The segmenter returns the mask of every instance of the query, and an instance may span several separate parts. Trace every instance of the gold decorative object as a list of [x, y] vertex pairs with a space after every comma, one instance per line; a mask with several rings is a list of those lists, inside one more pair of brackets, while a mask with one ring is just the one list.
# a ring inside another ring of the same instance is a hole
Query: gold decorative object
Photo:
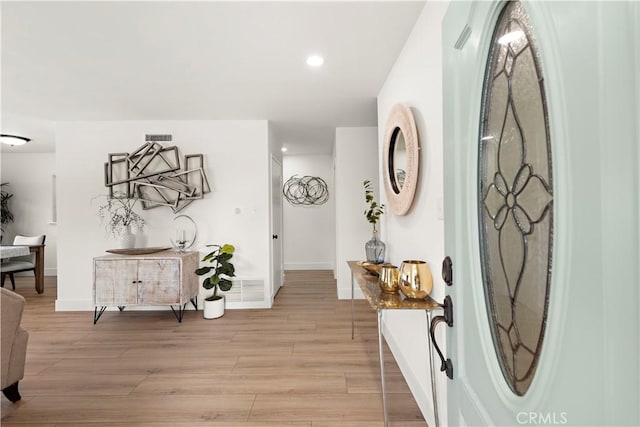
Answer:
[[406, 260], [402, 262], [399, 273], [399, 286], [400, 290], [407, 298], [420, 299], [426, 298], [432, 290], [433, 282], [432, 274], [428, 265], [425, 261], [417, 260]]
[[359, 262], [359, 265], [363, 268], [369, 273], [374, 275], [377, 276], [379, 275], [383, 264], [375, 264], [367, 262]]
[[379, 279], [379, 285], [383, 292], [390, 293], [398, 293], [399, 285], [398, 281], [399, 277], [399, 272], [397, 267], [393, 265], [386, 265], [386, 264], [381, 267]]

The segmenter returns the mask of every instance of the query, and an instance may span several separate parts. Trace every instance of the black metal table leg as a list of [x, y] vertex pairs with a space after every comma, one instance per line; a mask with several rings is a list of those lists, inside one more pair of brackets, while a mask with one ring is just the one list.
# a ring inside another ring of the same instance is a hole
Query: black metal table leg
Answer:
[[198, 310], [197, 303], [198, 298], [197, 295], [192, 299], [190, 300], [196, 311]]
[[106, 309], [108, 307], [104, 306], [101, 306], [98, 312], [98, 308], [97, 305], [94, 309], [94, 319], [93, 324], [95, 325]]
[[170, 306], [172, 311], [179, 323], [181, 323], [187, 303], [186, 303], [183, 305], [178, 306], [178, 310], [176, 311], [173, 306]]

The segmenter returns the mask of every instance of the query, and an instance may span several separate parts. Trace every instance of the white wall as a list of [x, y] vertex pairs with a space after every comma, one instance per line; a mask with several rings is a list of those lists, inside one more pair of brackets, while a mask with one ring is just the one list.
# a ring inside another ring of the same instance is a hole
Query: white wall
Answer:
[[[238, 279], [264, 279], [266, 290], [270, 287], [269, 253], [270, 249], [269, 148], [268, 125], [267, 121], [124, 121], [120, 122], [59, 122], [57, 130], [56, 152], [58, 191], [58, 216], [59, 238], [57, 310], [92, 310], [92, 258], [103, 254], [106, 249], [116, 247], [117, 242], [105, 235], [104, 228], [96, 214], [98, 203], [90, 200], [97, 195], [105, 193], [103, 164], [107, 159], [107, 153], [131, 152], [143, 144], [145, 133], [170, 134], [181, 155], [204, 153], [206, 174], [213, 190], [202, 200], [198, 200], [181, 212], [192, 217], [198, 227], [198, 240], [193, 248], [208, 252], [204, 245], [212, 243], [233, 243], [237, 250], [234, 260]], [[136, 245], [155, 246], [169, 246], [174, 214], [170, 209], [164, 207], [140, 212], [148, 222], [143, 237]]]
[[275, 133], [273, 125], [269, 122], [268, 126], [269, 150], [271, 154], [278, 162], [282, 163], [283, 158], [282, 147], [282, 142]]
[[285, 198], [283, 205], [284, 233], [284, 268], [291, 270], [318, 269], [333, 269], [335, 245], [335, 215], [333, 158], [329, 155], [306, 155], [292, 156], [286, 155], [283, 159], [283, 183], [294, 175], [303, 176], [312, 176], [321, 178], [326, 182], [329, 193], [329, 200], [322, 205], [310, 206], [291, 205]]
[[[389, 212], [383, 216], [383, 239], [387, 245], [387, 260], [399, 266], [403, 259], [420, 259], [428, 261], [434, 275], [434, 289], [431, 296], [442, 302], [445, 292], [440, 273], [440, 265], [444, 255], [444, 222], [439, 208], [443, 203], [442, 78], [441, 23], [449, 2], [439, 1], [427, 3], [378, 96], [379, 154], [381, 159], [386, 123], [392, 106], [399, 102], [408, 104], [414, 115], [418, 131], [420, 147], [420, 175], [414, 204], [406, 216], [396, 216]], [[405, 377], [429, 425], [434, 425], [428, 360], [427, 322], [424, 312], [388, 312], [384, 312], [384, 334]], [[446, 426], [446, 377], [437, 371], [441, 424]], [[439, 336], [439, 342], [443, 342], [444, 336]], [[381, 192], [385, 193], [381, 181]]]
[[57, 226], [51, 223], [53, 218], [52, 202], [53, 196], [52, 177], [55, 173], [55, 153], [23, 153], [19, 154], [9, 153], [1, 153], [1, 182], [10, 182], [4, 189], [15, 195], [10, 201], [10, 207], [15, 220], [6, 227], [3, 243], [10, 244], [16, 234], [32, 236], [46, 234], [45, 249], [45, 276], [56, 276], [57, 244]]
[[[372, 225], [368, 223], [364, 214], [366, 207], [363, 181], [370, 180], [374, 189], [378, 188], [379, 160], [377, 156], [377, 127], [355, 127], [353, 128], [337, 128], [336, 133], [334, 154], [335, 158], [336, 242], [336, 267], [337, 291], [339, 299], [346, 299], [351, 298], [351, 274], [346, 262], [350, 260], [366, 260], [364, 245], [372, 237]], [[364, 298], [356, 286], [356, 297]]]

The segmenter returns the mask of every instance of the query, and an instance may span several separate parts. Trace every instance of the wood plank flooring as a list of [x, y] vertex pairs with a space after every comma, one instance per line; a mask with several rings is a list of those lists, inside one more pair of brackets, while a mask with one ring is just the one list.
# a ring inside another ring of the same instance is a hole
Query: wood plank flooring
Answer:
[[[227, 310], [225, 316], [216, 320], [203, 320], [202, 312], [188, 311], [179, 325], [170, 311], [109, 311], [93, 326], [90, 312], [55, 312], [56, 286], [55, 277], [46, 277], [44, 294], [36, 295], [31, 277], [17, 278], [17, 290], [28, 300], [22, 324], [30, 333], [25, 378], [20, 382], [21, 401], [12, 405], [3, 395], [1, 405], [1, 426], [61, 427], [66, 426], [127, 426], [302, 427], [383, 427], [377, 347], [376, 315], [363, 300], [356, 301], [356, 337], [351, 340], [351, 301], [337, 301], [335, 284], [330, 271], [287, 271], [285, 286], [281, 289], [271, 310]], [[390, 352], [385, 350], [389, 416], [393, 427], [425, 426], [425, 422]]]

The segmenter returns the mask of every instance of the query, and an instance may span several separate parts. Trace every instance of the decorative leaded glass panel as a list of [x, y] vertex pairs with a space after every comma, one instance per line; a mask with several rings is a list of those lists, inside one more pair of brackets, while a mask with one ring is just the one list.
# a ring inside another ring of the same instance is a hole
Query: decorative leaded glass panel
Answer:
[[544, 84], [538, 52], [527, 16], [520, 2], [508, 2], [498, 20], [491, 46], [485, 75], [479, 148], [479, 208], [480, 242], [483, 279], [493, 340], [503, 374], [514, 394], [524, 395], [533, 380], [541, 351], [546, 323], [552, 260], [553, 214], [553, 192], [550, 141]]

